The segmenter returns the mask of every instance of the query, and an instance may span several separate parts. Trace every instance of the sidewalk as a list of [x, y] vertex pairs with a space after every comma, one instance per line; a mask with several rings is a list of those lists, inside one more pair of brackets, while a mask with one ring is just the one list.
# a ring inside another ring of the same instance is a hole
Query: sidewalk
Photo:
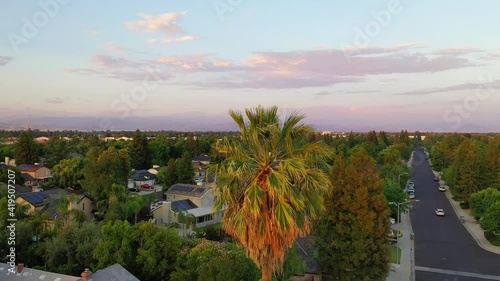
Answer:
[[413, 231], [411, 226], [409, 213], [401, 214], [401, 222], [392, 226], [392, 229], [399, 230], [403, 232], [403, 237], [399, 238], [397, 246], [401, 249], [401, 255], [400, 264], [391, 264], [391, 270], [389, 275], [386, 280], [389, 281], [411, 281], [415, 280], [414, 272], [413, 267], [414, 269], [414, 241], [410, 239], [410, 235]]
[[[492, 245], [484, 236], [484, 231], [481, 227], [479, 223], [475, 220], [473, 216], [468, 214], [464, 212], [464, 210], [460, 207], [459, 202], [453, 201], [451, 193], [447, 185], [447, 189], [445, 193], [456, 214], [459, 219], [462, 217], [464, 218], [464, 225], [467, 230], [477, 242], [479, 246], [485, 250], [498, 254], [500, 254], [500, 247]], [[445, 182], [441, 180], [439, 185], [445, 185]], [[433, 171], [436, 176], [440, 173]]]

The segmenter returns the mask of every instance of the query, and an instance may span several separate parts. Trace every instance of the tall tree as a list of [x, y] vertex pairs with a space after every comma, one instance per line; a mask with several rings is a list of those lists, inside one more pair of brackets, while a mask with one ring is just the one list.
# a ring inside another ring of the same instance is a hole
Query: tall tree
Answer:
[[382, 187], [382, 181], [379, 176], [374, 160], [367, 156], [366, 151], [360, 150], [351, 156], [346, 164], [344, 159], [336, 159], [331, 175], [332, 190], [325, 196], [325, 210], [316, 229], [319, 257], [325, 272], [331, 274], [335, 280], [385, 280], [389, 270], [389, 254], [386, 242], [386, 236], [389, 229], [388, 220], [390, 211], [387, 204]]
[[132, 168], [136, 169], [136, 170], [149, 168], [151, 165], [151, 157], [147, 137], [143, 134], [142, 134], [140, 130], [136, 130], [135, 135], [134, 133], [132, 147], [130, 151], [131, 164]]
[[16, 143], [14, 156], [16, 161], [16, 165], [25, 164], [33, 164], [38, 162], [38, 155], [37, 148], [31, 129], [26, 130], [28, 131], [23, 131], [20, 136], [17, 143]]
[[166, 139], [163, 135], [162, 135], [155, 137], [155, 140], [150, 143], [149, 142], [149, 147], [151, 155], [151, 163], [154, 165], [165, 166], [170, 158], [169, 153], [170, 155], [169, 146]]
[[478, 153], [478, 148], [476, 143], [469, 139], [465, 139], [457, 148], [452, 167], [453, 184], [451, 186], [451, 190], [454, 196], [461, 200], [468, 203], [471, 194], [480, 190], [481, 175], [480, 172], [480, 161]]
[[84, 165], [83, 174], [85, 178], [82, 184], [83, 189], [91, 194], [94, 198], [99, 209], [100, 213], [105, 212], [109, 204], [109, 196], [113, 184], [118, 184], [122, 186], [126, 186], [128, 182], [128, 177], [130, 170], [130, 160], [128, 151], [126, 149], [117, 151], [114, 147], [111, 147], [100, 153], [98, 148], [93, 149], [87, 154]]
[[69, 188], [81, 189], [81, 184], [84, 178], [83, 174], [84, 162], [84, 158], [80, 157], [75, 157], [70, 159], [63, 159], [60, 163], [53, 167], [53, 181], [57, 183], [63, 187]]
[[487, 187], [492, 187], [500, 190], [500, 135], [495, 136], [497, 137], [492, 138], [489, 142], [487, 147], [486, 156], [483, 161], [485, 162], [485, 174], [484, 172], [485, 183]]
[[48, 157], [47, 166], [52, 168], [56, 165], [62, 160], [66, 158], [68, 150], [68, 142], [59, 136], [52, 136], [47, 143], [47, 149]]
[[194, 175], [194, 169], [190, 154], [186, 151], [181, 158], [176, 160], [175, 165], [175, 172], [177, 183], [195, 184], [193, 183], [195, 183], [193, 179]]
[[245, 109], [246, 120], [242, 113], [230, 110], [230, 115], [240, 129], [240, 139], [224, 138], [217, 149], [227, 157], [222, 162], [211, 167], [211, 171], [216, 173], [217, 184], [215, 208], [220, 211], [225, 208], [223, 222], [225, 230], [243, 244], [248, 254], [262, 270], [262, 281], [271, 281], [272, 273], [281, 271], [285, 255], [298, 236], [304, 236], [310, 232], [311, 222], [322, 214], [323, 206], [322, 194], [328, 187], [328, 177], [325, 172], [327, 159], [332, 154], [322, 141], [308, 142], [308, 136], [314, 132], [314, 128], [299, 123], [304, 119], [304, 115], [293, 113], [286, 117], [282, 123], [279, 118], [277, 107], [263, 108]]

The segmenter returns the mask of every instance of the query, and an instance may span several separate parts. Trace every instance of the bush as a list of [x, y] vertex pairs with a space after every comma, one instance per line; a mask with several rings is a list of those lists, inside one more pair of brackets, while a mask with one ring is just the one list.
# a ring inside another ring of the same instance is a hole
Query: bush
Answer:
[[464, 209], [469, 209], [469, 203], [467, 202], [461, 202], [460, 205], [461, 208]]

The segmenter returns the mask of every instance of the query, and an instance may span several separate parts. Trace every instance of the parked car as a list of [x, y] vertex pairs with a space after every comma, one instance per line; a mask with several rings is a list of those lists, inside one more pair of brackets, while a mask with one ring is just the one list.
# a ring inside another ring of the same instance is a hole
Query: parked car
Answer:
[[436, 215], [439, 216], [445, 216], [445, 213], [443, 209], [436, 209], [435, 212]]
[[132, 187], [127, 189], [131, 192], [139, 192], [140, 190], [140, 189], [136, 187]]
[[411, 187], [411, 186], [407, 188], [407, 193], [415, 193], [415, 191], [414, 187]]
[[142, 184], [141, 187], [143, 189], [154, 189], [154, 186], [147, 184]]
[[408, 193], [409, 195], [410, 200], [411, 199], [415, 199], [415, 192], [410, 192]]
[[446, 191], [446, 187], [444, 186], [439, 186], [438, 190], [442, 192], [445, 192]]
[[440, 181], [440, 178], [438, 177], [434, 177], [434, 181]]

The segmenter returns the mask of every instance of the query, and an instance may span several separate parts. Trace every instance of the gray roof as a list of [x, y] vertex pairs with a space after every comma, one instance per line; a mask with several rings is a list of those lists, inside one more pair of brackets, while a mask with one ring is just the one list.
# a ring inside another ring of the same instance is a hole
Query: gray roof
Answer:
[[114, 265], [108, 267], [97, 271], [97, 272], [93, 273], [92, 277], [92, 281], [141, 281], [133, 275], [125, 269], [125, 268], [118, 264], [114, 264]]
[[[14, 267], [15, 274], [9, 272], [10, 266], [4, 263], [0, 263], [0, 281], [20, 281], [18, 280], [26, 281], [82, 281], [81, 277], [77, 277], [34, 269], [25, 267], [21, 273], [17, 273], [17, 266]], [[141, 281], [120, 265], [118, 263], [100, 270], [92, 274], [90, 281]]]
[[8, 264], [0, 263], [0, 280], [5, 281], [17, 281], [21, 280], [26, 281], [76, 281], [81, 280], [81, 278], [72, 276], [55, 273], [39, 270], [28, 268], [24, 268], [23, 272], [17, 274], [17, 266], [14, 267], [15, 274], [10, 273], [9, 270], [11, 268]]

